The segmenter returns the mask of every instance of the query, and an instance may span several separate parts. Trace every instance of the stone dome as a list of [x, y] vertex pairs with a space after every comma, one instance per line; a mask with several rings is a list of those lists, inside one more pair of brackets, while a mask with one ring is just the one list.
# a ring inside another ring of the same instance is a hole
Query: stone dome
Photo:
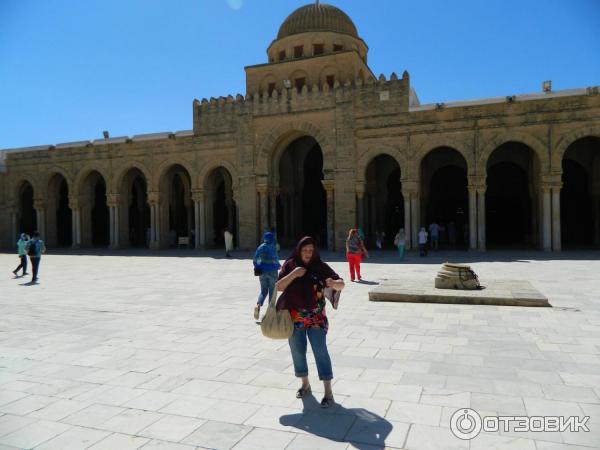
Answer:
[[280, 27], [277, 39], [281, 39], [293, 35], [306, 32], [317, 31], [328, 31], [346, 34], [359, 39], [356, 27], [348, 15], [338, 8], [331, 5], [318, 3], [320, 4], [309, 4], [299, 8], [289, 15]]

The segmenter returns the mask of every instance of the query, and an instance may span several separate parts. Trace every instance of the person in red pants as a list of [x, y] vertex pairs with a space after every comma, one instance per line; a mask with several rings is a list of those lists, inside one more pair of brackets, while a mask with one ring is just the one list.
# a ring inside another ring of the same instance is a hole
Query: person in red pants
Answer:
[[363, 242], [359, 237], [357, 229], [350, 229], [348, 237], [346, 241], [346, 255], [349, 265], [351, 282], [356, 280], [354, 279], [362, 280], [360, 269], [360, 264], [364, 254], [368, 258], [368, 253]]

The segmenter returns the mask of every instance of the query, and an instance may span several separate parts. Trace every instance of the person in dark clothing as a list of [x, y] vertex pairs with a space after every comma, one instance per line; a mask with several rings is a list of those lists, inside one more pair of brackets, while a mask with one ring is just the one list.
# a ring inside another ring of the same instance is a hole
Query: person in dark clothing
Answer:
[[46, 249], [44, 242], [39, 238], [39, 233], [34, 231], [32, 239], [27, 243], [27, 254], [29, 255], [32, 266], [32, 278], [31, 283], [36, 283], [38, 279], [38, 274], [42, 253], [45, 253]]

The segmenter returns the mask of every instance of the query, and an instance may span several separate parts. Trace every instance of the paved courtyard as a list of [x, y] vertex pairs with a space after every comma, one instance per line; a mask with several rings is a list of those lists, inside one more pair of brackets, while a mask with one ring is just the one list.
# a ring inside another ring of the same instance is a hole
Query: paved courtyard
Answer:
[[[264, 339], [251, 315], [258, 289], [247, 253], [236, 253], [234, 259], [224, 260], [219, 252], [202, 254], [159, 252], [142, 256], [126, 252], [109, 255], [46, 255], [42, 261], [39, 285], [26, 286], [27, 279], [11, 279], [17, 257], [0, 253], [0, 264], [6, 275], [0, 279], [0, 449], [155, 449], [190, 450], [195, 448], [276, 449], [484, 449], [547, 450], [600, 448], [600, 253], [563, 253], [557, 261], [542, 253], [435, 254], [425, 259], [410, 255], [406, 263], [394, 264], [394, 254], [376, 255], [363, 266], [363, 277], [371, 283], [394, 277], [431, 283], [441, 261], [472, 262], [481, 279], [525, 279], [547, 296], [554, 308], [368, 302], [369, 284], [348, 283], [337, 311], [329, 310], [331, 326], [328, 338], [334, 369], [334, 392], [338, 406], [328, 411], [317, 407], [322, 395], [311, 354], [309, 356], [314, 397], [298, 401], [287, 342]], [[509, 432], [483, 433], [471, 441], [463, 441], [450, 434], [450, 417], [457, 409], [470, 407], [481, 415], [590, 416], [589, 432]], [[347, 279], [347, 268], [340, 255], [323, 255]]]

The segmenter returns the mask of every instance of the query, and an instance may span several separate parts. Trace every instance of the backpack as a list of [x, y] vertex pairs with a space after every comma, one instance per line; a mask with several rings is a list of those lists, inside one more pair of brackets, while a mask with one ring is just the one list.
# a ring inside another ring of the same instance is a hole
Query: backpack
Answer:
[[33, 257], [39, 256], [37, 254], [38, 241], [30, 241], [27, 246], [27, 252], [28, 256]]

